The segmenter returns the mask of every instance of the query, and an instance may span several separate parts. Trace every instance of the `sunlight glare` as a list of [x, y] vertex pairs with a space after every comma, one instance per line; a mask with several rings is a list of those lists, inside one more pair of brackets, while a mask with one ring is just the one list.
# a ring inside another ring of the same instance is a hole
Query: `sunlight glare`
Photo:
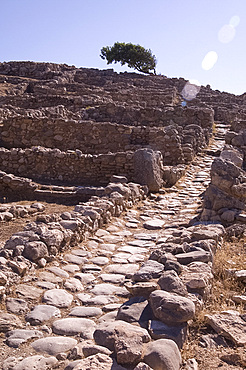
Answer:
[[218, 38], [220, 42], [224, 43], [228, 43], [232, 41], [235, 36], [236, 32], [235, 28], [230, 24], [226, 25], [225, 25], [219, 30], [218, 34]]
[[236, 15], [234, 16], [230, 19], [229, 25], [231, 25], [233, 27], [237, 27], [239, 25], [240, 21], [240, 17]]
[[196, 97], [200, 90], [200, 83], [196, 80], [189, 80], [185, 85], [181, 92], [182, 96], [185, 100], [189, 101], [195, 98], [197, 98]]
[[209, 51], [205, 56], [202, 62], [202, 68], [205, 70], [209, 70], [213, 68], [216, 63], [218, 59], [218, 54], [214, 51]]

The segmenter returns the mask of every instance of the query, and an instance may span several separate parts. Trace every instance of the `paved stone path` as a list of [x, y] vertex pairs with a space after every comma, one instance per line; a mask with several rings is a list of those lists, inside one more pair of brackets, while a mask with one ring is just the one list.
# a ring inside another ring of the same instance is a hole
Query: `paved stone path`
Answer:
[[[196, 217], [202, 202], [202, 195], [210, 180], [210, 167], [214, 158], [211, 154], [223, 149], [225, 132], [228, 126], [218, 124], [216, 133], [208, 150], [198, 155], [194, 163], [190, 165], [184, 177], [171, 189], [157, 195], [152, 195], [119, 218], [114, 218], [110, 224], [104, 229], [99, 229], [95, 235], [50, 263], [44, 268], [33, 271], [18, 285], [13, 288], [13, 294], [6, 300], [6, 315], [1, 314], [0, 325], [5, 325], [7, 343], [3, 343], [0, 355], [2, 362], [9, 356], [8, 363], [16, 361], [10, 355], [16, 357], [32, 355], [32, 359], [22, 362], [26, 369], [37, 361], [43, 364], [43, 369], [48, 366], [42, 356], [55, 356], [66, 364], [73, 360], [73, 355], [70, 360], [66, 359], [68, 350], [74, 347], [79, 336], [87, 340], [91, 340], [96, 326], [99, 322], [113, 320], [121, 304], [127, 300], [129, 293], [125, 285], [139, 268], [142, 262], [148, 259], [150, 253], [160, 241], [166, 241], [171, 237], [178, 237], [181, 230], [188, 226], [190, 221]], [[26, 343], [22, 353], [17, 347]], [[57, 361], [53, 357], [48, 361]]]

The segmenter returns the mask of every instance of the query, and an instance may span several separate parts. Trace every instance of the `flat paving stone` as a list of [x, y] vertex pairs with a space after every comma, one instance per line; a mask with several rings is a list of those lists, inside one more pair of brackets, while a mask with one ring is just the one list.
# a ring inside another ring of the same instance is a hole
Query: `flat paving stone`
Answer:
[[69, 316], [86, 317], [94, 317], [102, 315], [103, 311], [100, 308], [96, 307], [75, 307], [70, 311]]
[[52, 330], [55, 334], [69, 336], [73, 336], [79, 334], [84, 339], [93, 339], [93, 335], [96, 325], [94, 321], [89, 319], [83, 318], [63, 318], [65, 319], [60, 319], [53, 322], [52, 329]]
[[56, 285], [50, 282], [44, 281], [36, 281], [35, 284], [41, 288], [43, 289], [47, 289], [48, 290], [53, 289], [57, 287]]
[[67, 278], [64, 284], [64, 288], [72, 292], [80, 292], [84, 290], [84, 288], [80, 280], [76, 278], [69, 278], [68, 280]]
[[42, 271], [40, 272], [39, 272], [38, 276], [39, 280], [45, 281], [47, 282], [54, 283], [56, 284], [61, 283], [63, 282], [63, 278], [52, 273], [47, 271]]
[[56, 336], [52, 337], [47, 337], [36, 340], [30, 345], [38, 352], [46, 353], [50, 355], [56, 355], [60, 353], [66, 352], [72, 348], [77, 344], [77, 340], [73, 338], [66, 337], [62, 336]]
[[95, 287], [91, 289], [90, 293], [91, 293], [95, 295], [111, 295], [115, 294], [124, 297], [129, 295], [129, 293], [127, 289], [126, 288], [117, 286], [112, 284], [106, 283], [100, 283], [102, 284], [97, 284]]
[[2, 312], [0, 312], [0, 333], [3, 332], [3, 333], [17, 328], [21, 328], [22, 327], [22, 323], [20, 319], [15, 315], [13, 314]]
[[43, 333], [41, 331], [35, 330], [15, 329], [17, 330], [8, 331], [6, 334], [6, 342], [8, 346], [16, 348], [23, 343], [24, 343], [30, 339], [33, 338], [39, 338], [43, 337]]
[[82, 265], [88, 262], [88, 259], [85, 257], [81, 257], [76, 255], [70, 254], [65, 255], [64, 257], [67, 262], [79, 265]]
[[47, 270], [58, 276], [62, 278], [68, 278], [69, 276], [69, 274], [67, 272], [60, 268], [55, 266], [50, 266], [52, 267], [48, 267]]
[[78, 271], [80, 271], [80, 270], [79, 266], [73, 264], [69, 264], [65, 266], [64, 265], [63, 270], [64, 270], [68, 272], [69, 273], [74, 273]]
[[61, 308], [65, 308], [70, 306], [73, 300], [73, 296], [65, 290], [63, 289], [53, 289], [45, 292], [43, 297], [43, 301], [48, 304]]
[[[144, 248], [128, 245], [124, 245], [126, 246], [123, 246], [117, 249], [118, 252], [123, 252], [133, 254], [141, 254], [141, 253], [145, 254], [149, 251]], [[154, 243], [153, 246], [155, 245]]]
[[91, 259], [90, 258], [90, 262], [92, 262], [94, 264], [101, 266], [103, 266], [109, 263], [109, 259], [106, 257], [101, 257], [97, 256], [99, 257], [95, 257]]
[[164, 227], [165, 223], [163, 220], [156, 219], [152, 219], [152, 220], [147, 221], [143, 224], [144, 228], [148, 229], [149, 230], [155, 230], [162, 229]]
[[105, 295], [91, 296], [90, 294], [80, 293], [81, 294], [77, 294], [78, 299], [85, 305], [89, 305], [96, 306], [105, 305], [117, 302], [119, 300], [116, 296], [112, 295]]
[[136, 272], [139, 268], [139, 264], [111, 264], [105, 268], [105, 272], [108, 273], [119, 274], [123, 275], [132, 274]]
[[120, 284], [124, 282], [125, 280], [125, 275], [115, 274], [101, 274], [99, 277], [105, 282], [107, 282], [115, 284]]
[[44, 322], [52, 318], [52, 317], [56, 317], [56, 318], [61, 316], [61, 312], [60, 311], [57, 307], [50, 305], [38, 305], [34, 307], [33, 310], [28, 313], [25, 318], [27, 319], [25, 320], [31, 323], [31, 325], [40, 325]]
[[85, 273], [77, 272], [74, 276], [75, 278], [80, 280], [82, 283], [83, 284], [88, 284], [95, 280], [97, 278], [91, 273]]
[[35, 287], [31, 285], [25, 284], [21, 284], [17, 286], [16, 290], [16, 294], [21, 297], [28, 300], [34, 300], [39, 299], [43, 292], [43, 290], [39, 288]]
[[14, 369], [19, 370], [48, 370], [55, 367], [55, 366], [58, 362], [58, 360], [53, 356], [46, 357], [38, 355], [34, 355], [36, 356], [29, 356], [23, 359], [21, 358], [23, 357], [14, 358], [16, 357], [10, 357], [3, 362], [3, 369], [6, 370]]
[[20, 315], [28, 311], [28, 305], [26, 301], [22, 299], [18, 298], [7, 298], [6, 301], [6, 307], [8, 311], [14, 314]]

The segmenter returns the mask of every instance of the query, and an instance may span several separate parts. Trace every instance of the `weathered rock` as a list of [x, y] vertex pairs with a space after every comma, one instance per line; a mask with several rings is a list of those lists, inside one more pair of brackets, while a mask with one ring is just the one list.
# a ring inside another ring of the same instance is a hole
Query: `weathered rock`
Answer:
[[158, 290], [151, 293], [149, 298], [151, 307], [155, 316], [161, 321], [168, 324], [173, 323], [180, 323], [185, 322], [193, 318], [195, 314], [195, 305], [190, 299], [167, 292], [160, 290]]
[[140, 149], [135, 152], [133, 157], [134, 163], [134, 181], [142, 185], [147, 185], [149, 190], [149, 191], [158, 192], [162, 185], [163, 185], [163, 181], [162, 176], [163, 176], [162, 169], [162, 156], [160, 152], [155, 152], [150, 149]]
[[153, 315], [150, 307], [148, 303], [148, 300], [142, 297], [134, 297], [125, 302], [119, 309], [116, 318], [118, 320], [122, 320], [130, 323], [133, 322], [139, 322], [140, 326], [145, 327], [147, 327], [147, 321], [151, 319]]
[[158, 279], [158, 283], [162, 290], [169, 291], [167, 292], [175, 293], [182, 296], [187, 296], [188, 294], [187, 290], [181, 279], [179, 278], [178, 274], [174, 271], [165, 271], [167, 272], [163, 272], [159, 280]]
[[26, 301], [22, 299], [16, 298], [12, 298], [10, 297], [6, 299], [6, 307], [9, 312], [20, 315], [24, 313], [28, 310], [28, 305]]
[[82, 338], [87, 339], [92, 339], [96, 324], [92, 320], [83, 318], [65, 318], [63, 319], [57, 320], [53, 322], [52, 329], [55, 334], [62, 335], [73, 336], [79, 334]]
[[43, 334], [41, 331], [35, 330], [15, 329], [17, 330], [8, 331], [6, 334], [6, 343], [11, 347], [19, 347], [20, 344], [25, 343], [28, 339], [35, 338], [39, 338], [43, 336]]
[[162, 229], [165, 223], [163, 220], [157, 219], [151, 219], [153, 220], [146, 221], [143, 225], [146, 229], [151, 230], [157, 230]]
[[181, 349], [187, 338], [188, 332], [188, 327], [187, 323], [177, 325], [173, 326], [168, 325], [160, 321], [154, 320], [149, 321], [149, 325], [148, 329], [152, 338], [156, 340], [157, 339], [163, 339], [161, 338], [169, 339], [173, 340], [178, 346]]
[[43, 301], [47, 304], [48, 304], [61, 308], [65, 308], [70, 306], [73, 300], [73, 296], [69, 293], [62, 289], [52, 289], [47, 291], [46, 291], [43, 296]]
[[53, 317], [59, 317], [61, 316], [61, 312], [60, 311], [57, 307], [50, 305], [38, 305], [34, 307], [33, 310], [26, 315], [26, 320], [30, 322], [32, 326], [33, 325], [40, 325], [44, 322], [48, 320]]
[[98, 369], [103, 370], [122, 370], [126, 369], [116, 363], [116, 361], [105, 354], [99, 353], [100, 354], [93, 355], [81, 360], [79, 363], [78, 362], [74, 368], [73, 366], [73, 370], [94, 370]]
[[22, 327], [22, 323], [19, 318], [12, 314], [10, 314], [2, 312], [1, 314], [0, 312], [0, 332], [7, 332], [16, 328], [20, 328]]
[[131, 364], [139, 361], [142, 355], [143, 348], [143, 344], [150, 341], [150, 337], [147, 331], [144, 329], [119, 320], [114, 322], [108, 323], [103, 323], [98, 326], [94, 333], [94, 338], [97, 344], [106, 346], [109, 349], [116, 352], [117, 362], [121, 364]]
[[148, 260], [148, 261], [144, 263], [142, 267], [136, 272], [135, 272], [133, 276], [133, 280], [138, 282], [143, 281], [148, 281], [152, 279], [159, 278], [164, 270], [164, 265], [156, 261], [150, 260]]
[[74, 347], [77, 343], [77, 340], [71, 338], [60, 336], [56, 336], [54, 337], [47, 337], [39, 339], [33, 342], [31, 345], [37, 352], [44, 352], [50, 355], [57, 355], [58, 353], [65, 352], [69, 350]]
[[36, 356], [31, 356], [24, 359], [20, 358], [11, 357], [4, 361], [3, 366], [3, 370], [9, 370], [13, 369], [18, 370], [48, 370], [54, 367], [58, 362], [56, 358], [52, 356], [47, 358], [39, 355], [34, 355]]
[[227, 311], [212, 315], [206, 315], [207, 323], [217, 332], [227, 338], [233, 341], [236, 345], [241, 346], [245, 345], [246, 341], [246, 323], [241, 317], [237, 311]]
[[23, 256], [35, 262], [37, 260], [48, 256], [48, 249], [45, 243], [44, 243], [40, 241], [32, 241], [34, 242], [30, 242], [26, 243], [25, 247], [23, 251]]
[[102, 315], [103, 311], [100, 308], [96, 307], [75, 307], [70, 311], [69, 315], [71, 316], [84, 317], [94, 317]]
[[181, 355], [179, 351], [178, 347], [175, 342], [169, 339], [160, 339], [153, 342], [147, 344], [145, 348], [145, 353], [143, 359], [143, 361], [149, 365], [153, 370], [176, 370], [180, 368], [181, 362]]

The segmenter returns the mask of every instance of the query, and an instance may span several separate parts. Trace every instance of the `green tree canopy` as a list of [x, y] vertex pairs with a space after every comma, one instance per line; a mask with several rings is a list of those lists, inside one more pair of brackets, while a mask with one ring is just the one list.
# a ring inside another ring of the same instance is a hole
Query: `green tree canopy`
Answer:
[[123, 65], [127, 64], [128, 67], [136, 69], [137, 71], [149, 74], [153, 71], [153, 73], [156, 73], [155, 69], [157, 62], [156, 57], [152, 53], [150, 49], [148, 50], [143, 47], [139, 45], [135, 45], [131, 43], [123, 43], [117, 42], [111, 47], [107, 46], [102, 48], [100, 57], [107, 60], [107, 64], [115, 63], [119, 62]]

